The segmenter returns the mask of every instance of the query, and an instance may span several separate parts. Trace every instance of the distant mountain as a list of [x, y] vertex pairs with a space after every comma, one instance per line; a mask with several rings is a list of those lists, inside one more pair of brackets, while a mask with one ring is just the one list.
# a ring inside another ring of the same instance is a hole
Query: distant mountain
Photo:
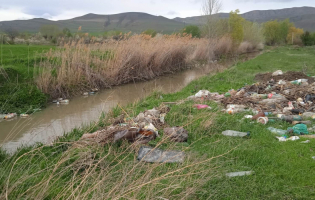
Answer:
[[10, 27], [14, 27], [21, 32], [38, 32], [41, 26], [46, 25], [58, 25], [61, 29], [66, 27], [70, 29], [72, 32], [76, 32], [81, 25], [82, 31], [91, 33], [96, 32], [102, 32], [112, 30], [118, 30], [126, 32], [130, 31], [139, 33], [147, 29], [153, 29], [159, 31], [159, 32], [170, 33], [178, 31], [184, 28], [185, 24], [171, 19], [166, 18], [162, 16], [156, 16], [144, 13], [133, 12], [125, 13], [110, 15], [105, 15], [89, 14], [71, 19], [67, 20], [52, 21], [50, 20], [39, 18], [28, 20], [22, 20], [6, 21], [0, 22], [0, 32]]
[[[13, 27], [17, 29], [21, 32], [29, 32], [34, 33], [39, 31], [41, 26], [46, 25], [56, 25], [61, 28], [69, 28], [72, 32], [76, 32], [81, 25], [83, 32], [96, 33], [112, 30], [118, 30], [126, 32], [130, 31], [139, 33], [147, 29], [153, 29], [160, 32], [169, 33], [177, 32], [185, 27], [185, 25], [192, 24], [201, 25], [205, 23], [205, 16], [200, 16], [184, 18], [179, 18], [169, 19], [162, 16], [156, 16], [144, 13], [132, 12], [119, 14], [107, 15], [89, 14], [71, 19], [67, 20], [52, 21], [47, 19], [37, 18], [29, 20], [22, 20], [6, 21], [0, 22], [0, 31], [3, 31], [10, 27]], [[253, 11], [242, 14], [245, 19], [261, 23], [271, 20], [277, 19], [281, 20], [289, 18], [291, 22], [294, 22], [297, 27], [311, 31], [315, 31], [315, 8], [311, 7], [295, 7], [297, 8], [292, 8], [276, 10]], [[216, 15], [220, 18], [229, 18], [229, 13], [220, 13]]]
[[[305, 29], [303, 30], [315, 31], [315, 8], [313, 7], [294, 7], [296, 8], [291, 8], [276, 10], [258, 10], [252, 11], [242, 14], [242, 17], [246, 19], [247, 20], [261, 23], [266, 21], [278, 19], [279, 20], [287, 19], [288, 18], [291, 22], [295, 23], [296, 27], [301, 28]], [[174, 18], [175, 21], [191, 24], [202, 25], [205, 21], [205, 16], [195, 16], [197, 17], [179, 18]], [[220, 13], [216, 15], [220, 18], [228, 18], [230, 14], [226, 13]]]

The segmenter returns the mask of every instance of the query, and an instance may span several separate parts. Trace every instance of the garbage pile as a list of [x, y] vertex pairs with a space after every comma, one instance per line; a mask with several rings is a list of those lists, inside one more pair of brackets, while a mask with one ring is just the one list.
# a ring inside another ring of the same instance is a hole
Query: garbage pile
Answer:
[[[132, 118], [122, 115], [113, 120], [111, 125], [103, 129], [93, 133], [84, 134], [81, 138], [81, 140], [88, 141], [93, 141], [102, 144], [106, 144], [119, 141], [121, 140], [125, 140], [136, 145], [146, 144], [160, 136], [159, 135], [158, 130], [164, 129], [164, 133], [171, 141], [176, 142], [186, 142], [188, 137], [188, 132], [184, 128], [180, 127], [175, 127], [169, 128], [164, 119], [166, 115], [171, 109], [163, 104], [160, 107], [151, 109], [144, 112], [139, 113], [136, 117]], [[142, 147], [139, 152], [138, 159], [147, 162], [166, 162], [170, 163], [175, 162], [182, 162], [183, 158], [183, 153], [180, 153], [172, 151], [163, 151], [159, 149], [154, 149], [147, 147]], [[178, 153], [179, 157], [173, 158], [172, 157]], [[148, 157], [144, 155], [149, 154]]]
[[[232, 89], [224, 94], [212, 93], [210, 91], [204, 90], [199, 91], [196, 95], [188, 97], [188, 100], [202, 101], [207, 100], [213, 100], [222, 104], [225, 108], [223, 111], [230, 114], [238, 113], [246, 111], [250, 111], [254, 113], [254, 116], [248, 115], [244, 118], [249, 118], [263, 124], [280, 120], [286, 121], [294, 125], [287, 130], [269, 130], [283, 137], [277, 138], [281, 141], [287, 141], [288, 135], [306, 135], [310, 132], [315, 132], [314, 128], [307, 128], [307, 126], [313, 123], [307, 119], [315, 119], [315, 79], [300, 72], [290, 72], [284, 73], [280, 70], [273, 73], [260, 74], [256, 75], [255, 79], [257, 83], [243, 87], [237, 90]], [[289, 138], [291, 140], [298, 140], [297, 136]]]

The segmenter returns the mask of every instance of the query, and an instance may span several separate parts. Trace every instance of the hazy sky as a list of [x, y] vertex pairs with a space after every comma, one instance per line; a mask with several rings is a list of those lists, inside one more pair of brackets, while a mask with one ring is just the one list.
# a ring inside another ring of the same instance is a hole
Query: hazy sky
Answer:
[[[144, 12], [156, 15], [161, 15], [169, 18], [195, 16], [201, 14], [201, 5], [203, 0], [47, 0], [0, 0], [0, 21], [20, 19], [28, 19], [38, 17], [44, 18], [52, 20], [68, 19], [89, 13], [104, 14], [112, 14], [124, 12]], [[276, 9], [293, 7], [310, 6], [315, 7], [315, 0], [223, 0], [223, 8], [222, 12], [228, 12], [239, 8], [242, 13], [253, 10], [259, 10]]]

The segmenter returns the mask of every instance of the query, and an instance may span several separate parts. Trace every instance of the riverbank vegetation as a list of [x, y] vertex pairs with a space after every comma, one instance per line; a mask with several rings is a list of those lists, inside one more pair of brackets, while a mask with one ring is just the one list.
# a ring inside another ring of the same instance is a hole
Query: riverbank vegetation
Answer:
[[[263, 49], [264, 38], [262, 36], [262, 32], [258, 24], [248, 22], [241, 18], [237, 11], [232, 13], [227, 23], [221, 22], [223, 29], [217, 32], [215, 37], [200, 37], [201, 32], [198, 27], [188, 27], [181, 33], [169, 35], [158, 34], [153, 30], [148, 30], [138, 35], [116, 31], [106, 33], [106, 38], [101, 39], [82, 32], [80, 26], [77, 33], [73, 34], [66, 28], [61, 33], [58, 28], [50, 26], [44, 26], [36, 37], [42, 37], [46, 40], [55, 40], [59, 46], [48, 51], [49, 47], [43, 47], [46, 51], [36, 58], [29, 54], [25, 55], [18, 51], [11, 51], [14, 46], [3, 45], [1, 55], [6, 57], [2, 65], [2, 71], [3, 77], [8, 76], [6, 68], [10, 68], [13, 76], [20, 79], [13, 79], [3, 78], [10, 86], [2, 87], [3, 94], [0, 101], [2, 113], [14, 112], [21, 113], [27, 112], [32, 114], [34, 107], [43, 107], [49, 99], [56, 98], [69, 98], [92, 90], [106, 88], [135, 81], [145, 81], [167, 73], [173, 73], [194, 66], [199, 63], [207, 63], [217, 60]], [[27, 68], [26, 77], [19, 75], [19, 71], [14, 71], [17, 67], [24, 72]], [[29, 45], [22, 48], [30, 52], [37, 48]], [[21, 95], [21, 91], [31, 91], [26, 95]], [[18, 60], [13, 57], [24, 57]], [[28, 85], [27, 89], [20, 88]], [[14, 65], [13, 69], [8, 65]], [[14, 38], [10, 41], [14, 43]], [[15, 46], [17, 49], [21, 46]]]
[[[1, 198], [16, 199], [116, 199], [124, 198], [129, 199], [152, 199], [156, 198], [175, 199], [271, 199], [311, 199], [315, 194], [313, 181], [315, 177], [313, 170], [315, 163], [312, 158], [314, 146], [313, 140], [307, 144], [302, 144], [298, 141], [280, 143], [267, 129], [265, 125], [242, 120], [244, 113], [232, 115], [221, 112], [222, 107], [214, 102], [208, 102], [212, 109], [198, 110], [193, 108], [194, 102], [188, 101], [178, 104], [170, 105], [170, 110], [165, 119], [170, 126], [182, 126], [188, 131], [189, 135], [187, 143], [176, 144], [172, 143], [163, 135], [163, 131], [159, 130], [160, 137], [147, 145], [158, 148], [184, 151], [186, 155], [185, 162], [178, 164], [152, 164], [139, 162], [136, 158], [139, 147], [123, 142], [102, 145], [77, 141], [84, 133], [93, 132], [105, 126], [110, 124], [110, 119], [126, 113], [131, 117], [145, 110], [157, 107], [164, 102], [176, 102], [185, 99], [202, 89], [223, 93], [230, 89], [237, 89], [254, 82], [255, 74], [280, 70], [287, 71], [291, 70], [304, 72], [310, 75], [315, 75], [315, 58], [313, 48], [285, 47], [273, 48], [254, 59], [243, 63], [239, 63], [224, 72], [204, 77], [191, 83], [181, 91], [174, 94], [163, 94], [157, 91], [147, 98], [123, 108], [119, 106], [106, 115], [102, 116], [98, 122], [93, 122], [90, 126], [74, 130], [51, 144], [39, 144], [35, 147], [21, 148], [14, 154], [10, 156], [4, 153], [0, 153], [0, 184]], [[251, 137], [246, 139], [222, 136], [221, 132], [228, 129], [246, 132], [251, 131]], [[226, 178], [225, 172], [254, 171], [254, 175], [242, 177]], [[285, 122], [275, 122], [273, 126], [285, 129], [290, 125]]]

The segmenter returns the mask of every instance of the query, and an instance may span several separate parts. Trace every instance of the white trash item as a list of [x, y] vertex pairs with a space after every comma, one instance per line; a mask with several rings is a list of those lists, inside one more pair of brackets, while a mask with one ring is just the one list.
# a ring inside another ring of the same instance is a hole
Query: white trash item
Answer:
[[300, 142], [305, 144], [307, 143], [310, 143], [310, 140], [305, 140], [307, 141]]
[[295, 141], [301, 139], [297, 136], [293, 136], [287, 139], [284, 137], [276, 137], [280, 142], [293, 141]]
[[280, 85], [286, 85], [286, 81], [282, 80], [281, 80], [277, 83]]
[[204, 97], [208, 97], [212, 94], [207, 90], [200, 90], [196, 95], [195, 93], [195, 97], [200, 98]]
[[241, 132], [230, 130], [225, 130], [227, 131], [223, 131], [222, 134], [226, 136], [237, 137], [244, 137], [249, 135], [249, 133]]
[[225, 175], [231, 178], [233, 177], [244, 176], [250, 175], [254, 173], [253, 171], [244, 171], [240, 172], [236, 172], [228, 173]]
[[69, 102], [69, 100], [67, 99], [63, 100], [61, 100], [60, 103], [63, 104], [68, 104]]
[[272, 76], [276, 76], [283, 75], [283, 74], [282, 70], [279, 70], [275, 71], [272, 75]]

